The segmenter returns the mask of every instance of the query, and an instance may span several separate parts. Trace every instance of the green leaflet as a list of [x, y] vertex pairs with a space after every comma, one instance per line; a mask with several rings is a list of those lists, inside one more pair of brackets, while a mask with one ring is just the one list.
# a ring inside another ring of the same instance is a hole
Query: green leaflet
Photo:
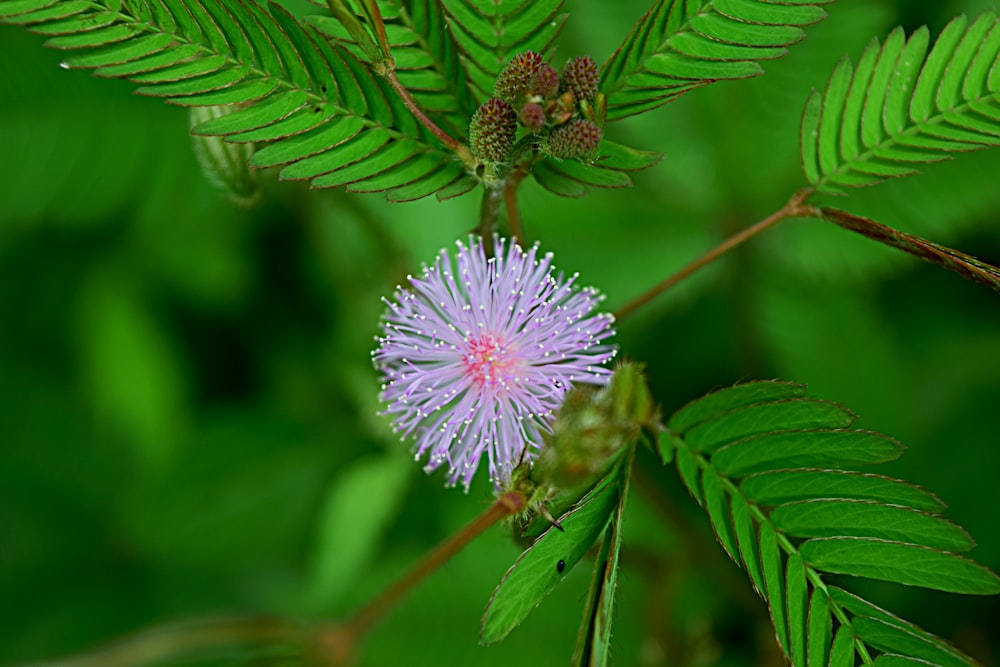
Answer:
[[851, 426], [856, 416], [838, 404], [801, 398], [745, 406], [722, 414], [689, 430], [683, 437], [690, 447], [698, 451], [711, 452], [736, 441], [776, 431], [776, 425], [780, 424], [780, 430], [831, 429], [840, 429]]
[[1000, 83], [995, 75], [1000, 49], [1000, 28], [994, 11], [986, 11], [970, 23], [963, 15], [953, 19], [945, 28], [930, 49], [927, 28], [921, 28], [906, 39], [901, 29], [895, 29], [881, 46], [873, 39], [854, 66], [845, 58], [834, 70], [823, 93], [814, 92], [805, 106], [800, 134], [803, 169], [808, 181], [819, 191], [835, 192], [843, 188], [871, 185], [885, 180], [917, 173], [917, 164], [950, 159], [954, 153], [1000, 145]]
[[802, 385], [775, 381], [757, 381], [720, 389], [692, 401], [673, 414], [668, 423], [668, 429], [682, 434], [697, 425], [723, 412], [765, 401], [774, 401], [805, 396], [806, 387]]
[[929, 547], [956, 552], [968, 551], [975, 545], [965, 530], [946, 520], [909, 508], [866, 501], [818, 499], [794, 502], [779, 506], [771, 513], [770, 518], [777, 528], [788, 535], [796, 537], [833, 537], [841, 535], [849, 535], [901, 541], [912, 540]]
[[877, 501], [887, 504], [898, 505], [934, 513], [942, 512], [946, 506], [935, 495], [907, 482], [878, 475], [833, 470], [807, 469], [777, 470], [750, 475], [741, 481], [740, 490], [749, 499], [760, 505], [774, 505], [802, 500], [825, 498], [836, 498]]
[[620, 501], [631, 458], [624, 455], [577, 505], [558, 519], [564, 530], [551, 526], [522, 554], [504, 576], [490, 600], [482, 621], [480, 639], [482, 644], [489, 644], [502, 640], [540, 603], [585, 554], [604, 530]]
[[[365, 191], [389, 191], [388, 199], [404, 201], [436, 193], [453, 197], [468, 191], [474, 183], [451, 159], [451, 154], [416, 119], [385, 81], [376, 76], [342, 44], [330, 44], [315, 29], [305, 27], [280, 5], [252, 0], [135, 0], [123, 6], [113, 0], [51, 2], [16, 0], [0, 7], [0, 22], [34, 26], [50, 36], [48, 46], [69, 51], [64, 61], [65, 67], [94, 68], [101, 77], [126, 78], [140, 85], [138, 94], [167, 98], [170, 103], [193, 107], [227, 107], [232, 113], [209, 119], [195, 129], [196, 133], [225, 136], [227, 142], [274, 142], [255, 153], [252, 167], [284, 166], [281, 178], [314, 178], [373, 156], [370, 168], [349, 181], [362, 191], [361, 182], [379, 176]], [[421, 52], [413, 38], [408, 48], [432, 57], [427, 70], [437, 76], [434, 88], [425, 75], [416, 98], [434, 101], [429, 111], [447, 125], [465, 117], [472, 105], [472, 95], [464, 82], [456, 44], [444, 29], [441, 4], [428, 1], [411, 5], [411, 12], [388, 11], [394, 34], [429, 31], [426, 51]], [[413, 148], [412, 155], [432, 155], [434, 168], [423, 168], [424, 161], [392, 162], [374, 159], [383, 155], [374, 141], [366, 145], [348, 141], [360, 132]], [[415, 82], [420, 73], [411, 67], [400, 77]], [[405, 52], [401, 58], [414, 64], [414, 53]]]
[[[384, 25], [399, 79], [412, 92], [417, 101], [440, 125], [449, 126], [459, 134], [465, 133], [465, 125], [477, 106], [465, 71], [460, 61], [459, 48], [452, 34], [448, 29], [442, 4], [434, 0], [417, 0], [405, 3], [395, 0], [380, 3]], [[361, 53], [353, 43], [353, 39], [338, 21], [328, 17], [314, 16], [306, 19], [326, 36], [348, 44], [356, 54]]]
[[461, 62], [478, 99], [482, 101], [491, 96], [496, 76], [514, 54], [529, 50], [544, 54], [561, 29], [566, 16], [558, 13], [565, 0], [535, 0], [531, 2], [500, 3], [489, 0], [442, 0], [447, 24], [459, 50]]
[[798, 468], [821, 467], [826, 468], [862, 466], [890, 461], [899, 457], [903, 449], [898, 442], [881, 434], [858, 430], [814, 428], [755, 434], [724, 447], [717, 451], [712, 461], [719, 470], [729, 475], [738, 476], [782, 468]]
[[572, 662], [580, 667], [605, 667], [609, 661], [611, 631], [614, 614], [614, 603], [618, 585], [619, 554], [622, 541], [622, 528], [631, 472], [631, 461], [635, 450], [631, 450], [628, 455], [620, 499], [597, 557], [587, 601], [584, 607], [584, 617], [578, 635]]
[[763, 73], [758, 61], [783, 57], [787, 52], [787, 47], [806, 36], [801, 27], [820, 22], [826, 15], [819, 2], [779, 4], [757, 0], [657, 0], [635, 25], [630, 33], [602, 68], [601, 90], [608, 96], [608, 120], [615, 120], [654, 109], [690, 90], [720, 80], [745, 78]]
[[765, 599], [768, 604], [772, 620], [779, 644], [787, 657], [791, 652], [788, 628], [788, 608], [785, 593], [785, 585], [781, 551], [779, 547], [777, 534], [771, 525], [765, 524], [760, 527], [759, 540], [761, 561], [765, 584]]
[[970, 665], [973, 661], [938, 638], [850, 594], [822, 583], [825, 574], [846, 574], [963, 593], [986, 595], [1000, 593], [1000, 576], [954, 552], [970, 550], [974, 543], [963, 529], [935, 515], [945, 507], [934, 495], [903, 481], [841, 469], [893, 460], [901, 454], [901, 444], [876, 432], [844, 429], [854, 420], [854, 414], [840, 406], [807, 397], [803, 386], [776, 382], [751, 382], [716, 391], [681, 408], [670, 419], [661, 446], [671, 449], [683, 482], [706, 511], [723, 549], [747, 571], [751, 583], [768, 605], [779, 645], [792, 665], [854, 665], [856, 638], [871, 648], [899, 656], [883, 662], [901, 665], [915, 659], [940, 664]]
[[717, 538], [729, 557], [738, 563], [739, 561], [738, 555], [737, 538], [732, 520], [729, 515], [730, 510], [721, 478], [711, 468], [705, 468], [702, 472], [702, 485], [705, 508], [709, 515]]
[[789, 645], [792, 663], [797, 666], [806, 664], [806, 657], [808, 622], [808, 604], [809, 592], [806, 579], [806, 570], [802, 558], [799, 554], [793, 553], [788, 556], [786, 563], [786, 589], [789, 631]]
[[808, 650], [806, 664], [810, 667], [824, 667], [830, 663], [831, 646], [833, 638], [832, 633], [832, 619], [829, 598], [823, 590], [814, 590], [811, 596], [808, 617]]
[[838, 573], [877, 579], [957, 593], [988, 595], [1000, 593], [1000, 577], [986, 568], [958, 555], [919, 545], [859, 537], [816, 538], [805, 542], [800, 549], [804, 559], [818, 569]]
[[[909, 655], [938, 664], [967, 665], [976, 665], [976, 662], [956, 649], [949, 643], [894, 615], [842, 589], [829, 586], [828, 590], [832, 601], [858, 619], [878, 621], [880, 625], [868, 625], [867, 630], [885, 630], [891, 628], [897, 640], [903, 639], [909, 644], [912, 651]], [[887, 650], [894, 650], [887, 645]], [[862, 622], [862, 630], [866, 629]]]
[[310, 593], [318, 608], [328, 608], [337, 603], [369, 562], [383, 533], [398, 511], [408, 486], [407, 479], [411, 470], [407, 457], [393, 457], [384, 456], [360, 461], [345, 470], [328, 486], [320, 515], [316, 545], [311, 560]]
[[929, 641], [918, 635], [910, 632], [903, 627], [867, 617], [860, 617], [853, 620], [852, 624], [858, 637], [871, 646], [891, 654], [902, 655], [904, 659], [915, 660], [944, 667], [960, 667], [975, 663], [965, 656], [946, 649], [940, 641]]
[[832, 645], [830, 653], [830, 667], [853, 667], [855, 663], [855, 646], [854, 648], [855, 637], [850, 625], [842, 625], [837, 632]]

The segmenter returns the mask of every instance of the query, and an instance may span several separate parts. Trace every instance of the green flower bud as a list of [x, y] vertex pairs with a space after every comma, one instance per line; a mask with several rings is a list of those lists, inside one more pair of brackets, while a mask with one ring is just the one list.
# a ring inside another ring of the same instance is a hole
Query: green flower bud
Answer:
[[498, 76], [495, 83], [494, 92], [495, 96], [509, 102], [513, 102], [528, 91], [532, 83], [533, 76], [543, 64], [541, 55], [532, 51], [528, 51], [515, 55]]
[[576, 99], [589, 102], [593, 100], [597, 93], [600, 79], [598, 67], [589, 54], [571, 59], [562, 70], [561, 77], [561, 90], [573, 92]]
[[624, 362], [617, 367], [607, 386], [579, 385], [568, 393], [532, 471], [531, 477], [541, 483], [564, 489], [573, 488], [603, 470], [610, 459], [624, 448], [637, 441], [643, 426], [652, 426], [658, 423], [659, 415], [642, 371], [642, 366], [633, 362]]
[[475, 157], [481, 161], [490, 163], [503, 162], [509, 155], [515, 141], [517, 117], [513, 108], [509, 102], [495, 98], [491, 98], [481, 105], [474, 114], [470, 126], [469, 135], [470, 147]]
[[549, 99], [554, 97], [558, 94], [560, 81], [558, 72], [548, 64], [542, 63], [534, 73], [531, 78], [529, 89], [530, 93], [545, 99]]
[[592, 155], [598, 147], [602, 138], [602, 131], [594, 122], [584, 119], [577, 119], [554, 129], [548, 137], [548, 151], [550, 155], [559, 158], [582, 158]]
[[535, 131], [542, 129], [546, 123], [546, 115], [544, 110], [540, 104], [536, 103], [527, 103], [521, 109], [518, 114], [518, 120], [522, 125], [530, 130]]

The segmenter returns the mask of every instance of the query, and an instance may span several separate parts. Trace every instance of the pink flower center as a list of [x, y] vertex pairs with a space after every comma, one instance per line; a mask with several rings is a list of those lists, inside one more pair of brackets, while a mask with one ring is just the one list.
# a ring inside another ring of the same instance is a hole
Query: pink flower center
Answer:
[[470, 339], [467, 343], [464, 358], [465, 372], [470, 378], [474, 386], [478, 389], [498, 387], [506, 384], [513, 379], [513, 371], [517, 364], [518, 359], [511, 349], [501, 340], [490, 334], [484, 334], [480, 338]]

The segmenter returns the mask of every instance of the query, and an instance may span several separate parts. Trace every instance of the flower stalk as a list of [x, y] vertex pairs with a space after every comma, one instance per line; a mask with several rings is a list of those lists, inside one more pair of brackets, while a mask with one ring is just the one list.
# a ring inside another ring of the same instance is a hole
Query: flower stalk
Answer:
[[636, 311], [696, 272], [745, 242], [786, 219], [794, 217], [821, 217], [818, 209], [804, 204], [814, 191], [807, 188], [796, 193], [782, 208], [751, 226], [733, 235], [697, 259], [682, 268], [614, 312], [616, 319], [620, 320]]

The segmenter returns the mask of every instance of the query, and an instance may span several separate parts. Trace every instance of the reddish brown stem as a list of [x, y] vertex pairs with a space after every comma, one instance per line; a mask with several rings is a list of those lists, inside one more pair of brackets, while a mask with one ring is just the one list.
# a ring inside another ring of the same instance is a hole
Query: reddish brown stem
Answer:
[[820, 217], [843, 228], [884, 244], [898, 249], [956, 273], [969, 280], [980, 283], [1000, 292], [1000, 269], [964, 253], [898, 230], [869, 219], [832, 208], [823, 208], [818, 211]]
[[467, 147], [442, 129], [428, 117], [418, 105], [410, 92], [399, 80], [394, 69], [389, 69], [383, 74], [415, 118], [461, 159], [466, 165], [475, 165], [476, 161]]
[[651, 301], [697, 271], [743, 243], [783, 220], [793, 217], [818, 217], [816, 209], [803, 205], [812, 192], [810, 188], [798, 192], [779, 210], [749, 227], [728, 238], [720, 244], [662, 281], [614, 312], [616, 319], [620, 320]]

